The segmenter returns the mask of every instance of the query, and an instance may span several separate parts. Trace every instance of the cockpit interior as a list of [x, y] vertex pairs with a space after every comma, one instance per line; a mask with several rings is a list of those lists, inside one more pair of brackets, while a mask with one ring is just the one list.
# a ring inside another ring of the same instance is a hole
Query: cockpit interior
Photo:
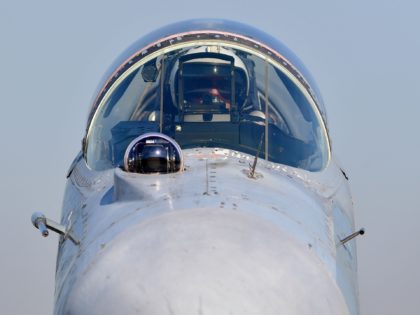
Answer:
[[253, 48], [226, 40], [203, 40], [186, 42], [159, 50], [127, 66], [109, 88], [100, 101], [89, 125], [84, 153], [88, 165], [96, 171], [123, 166], [126, 149], [135, 138], [150, 132], [163, 134], [177, 142], [181, 149], [201, 147], [220, 147], [260, 157], [269, 161], [312, 171], [323, 170], [329, 158], [329, 148], [327, 132], [318, 108], [302, 84], [281, 63]]

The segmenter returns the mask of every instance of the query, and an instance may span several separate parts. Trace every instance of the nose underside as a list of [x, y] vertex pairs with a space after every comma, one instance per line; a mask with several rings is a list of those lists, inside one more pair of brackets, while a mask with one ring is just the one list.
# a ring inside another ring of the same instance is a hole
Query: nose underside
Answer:
[[332, 278], [311, 250], [297, 242], [269, 222], [234, 210], [207, 209], [172, 212], [143, 222], [128, 230], [106, 245], [76, 282], [65, 304], [64, 314], [176, 314], [184, 315], [195, 314], [217, 315], [232, 314], [300, 314], [318, 314], [329, 315], [348, 314], [344, 301]]

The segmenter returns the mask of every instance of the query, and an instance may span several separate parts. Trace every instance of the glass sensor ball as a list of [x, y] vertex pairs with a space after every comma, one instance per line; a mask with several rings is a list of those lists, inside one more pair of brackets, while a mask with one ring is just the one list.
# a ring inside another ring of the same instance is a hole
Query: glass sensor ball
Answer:
[[156, 133], [149, 133], [140, 136], [133, 140], [129, 145], [126, 151], [124, 159], [124, 169], [128, 172], [144, 174], [163, 174], [179, 172], [182, 168], [182, 152], [178, 144], [172, 139], [164, 134]]

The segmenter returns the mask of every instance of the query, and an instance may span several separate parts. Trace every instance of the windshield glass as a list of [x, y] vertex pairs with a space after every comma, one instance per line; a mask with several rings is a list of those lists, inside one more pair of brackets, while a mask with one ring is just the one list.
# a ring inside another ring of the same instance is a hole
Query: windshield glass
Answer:
[[326, 166], [329, 156], [328, 138], [319, 112], [313, 101], [298, 80], [279, 63], [251, 49], [222, 42], [191, 44], [175, 47], [142, 59], [125, 70], [109, 89], [99, 104], [88, 131], [85, 155], [88, 165], [97, 171], [122, 165], [124, 153], [129, 143], [138, 136], [147, 132], [161, 132], [175, 139], [183, 149], [198, 147], [220, 147], [254, 155], [258, 153], [260, 157], [273, 162], [317, 172]]

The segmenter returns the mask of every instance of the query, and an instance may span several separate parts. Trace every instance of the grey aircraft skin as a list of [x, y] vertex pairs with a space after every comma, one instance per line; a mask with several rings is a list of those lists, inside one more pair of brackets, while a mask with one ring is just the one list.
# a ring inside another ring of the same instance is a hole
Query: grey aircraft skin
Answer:
[[275, 38], [244, 24], [222, 20], [192, 20], [169, 25], [141, 38], [125, 51], [107, 72], [94, 97], [81, 150], [69, 169], [60, 224], [34, 212], [32, 222], [46, 237], [51, 230], [61, 234], [58, 248], [54, 314], [138, 314], [221, 315], [226, 314], [359, 315], [356, 247], [353, 238], [364, 231], [354, 229], [353, 208], [347, 177], [335, 160], [330, 144], [326, 114], [321, 95], [312, 77], [296, 56]]

